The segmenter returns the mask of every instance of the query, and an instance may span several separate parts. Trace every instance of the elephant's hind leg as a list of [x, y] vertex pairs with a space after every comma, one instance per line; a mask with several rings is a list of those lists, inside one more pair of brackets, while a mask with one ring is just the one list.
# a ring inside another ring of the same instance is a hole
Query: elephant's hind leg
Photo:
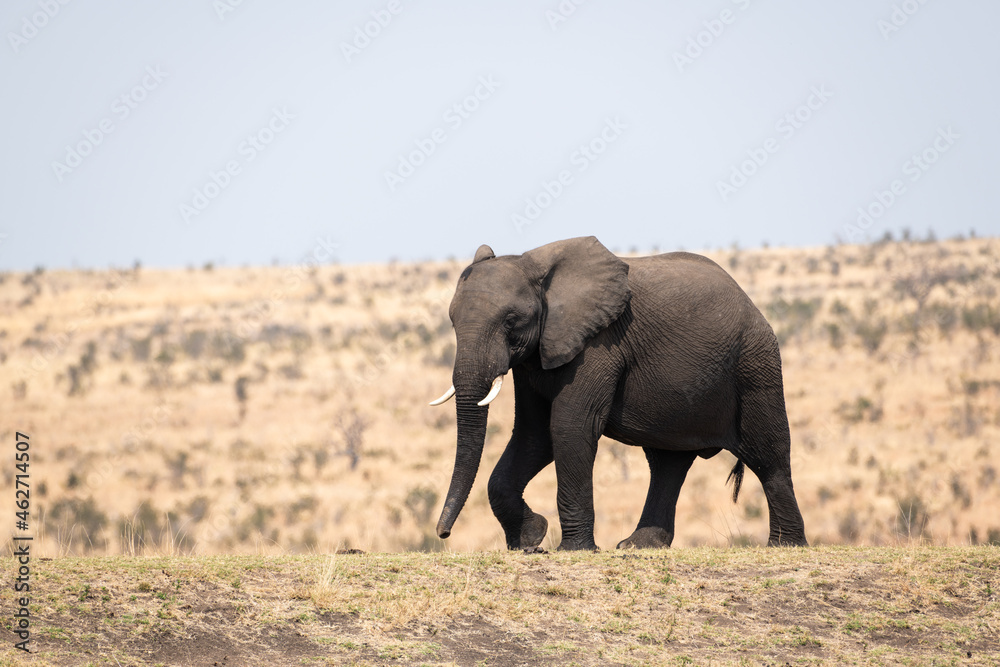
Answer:
[[790, 437], [782, 390], [780, 385], [776, 388], [762, 388], [743, 394], [740, 399], [740, 443], [736, 454], [758, 477], [763, 487], [769, 510], [769, 546], [807, 546], [802, 517], [795, 498], [791, 475], [790, 456]]
[[633, 534], [619, 543], [617, 548], [661, 548], [670, 546], [674, 536], [676, 502], [682, 485], [688, 471], [696, 457], [697, 452], [679, 452], [655, 449], [645, 447], [644, 451], [650, 467], [651, 477], [645, 505], [637, 527]]

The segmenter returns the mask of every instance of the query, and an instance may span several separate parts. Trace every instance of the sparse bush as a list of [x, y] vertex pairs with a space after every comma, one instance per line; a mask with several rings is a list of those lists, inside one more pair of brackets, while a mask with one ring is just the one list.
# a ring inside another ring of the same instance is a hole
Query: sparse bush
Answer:
[[919, 538], [924, 535], [929, 518], [926, 506], [919, 496], [912, 494], [905, 498], [897, 501], [898, 509], [896, 520], [896, 531], [899, 536], [908, 539]]
[[322, 475], [322, 470], [329, 461], [330, 456], [329, 451], [326, 447], [320, 446], [313, 451], [314, 465], [317, 478]]
[[211, 337], [210, 347], [211, 353], [216, 357], [233, 364], [239, 364], [246, 358], [245, 344], [244, 340], [227, 331], [225, 332], [217, 332]]
[[336, 426], [340, 430], [344, 440], [344, 446], [337, 453], [348, 457], [350, 461], [350, 469], [355, 470], [359, 462], [362, 452], [363, 435], [369, 423], [354, 410], [349, 414], [343, 413], [337, 418]]
[[293, 364], [286, 364], [278, 368], [278, 372], [286, 379], [291, 380], [301, 380], [304, 376], [301, 365], [298, 362]]
[[884, 414], [881, 401], [875, 402], [865, 396], [859, 396], [854, 403], [842, 402], [835, 412], [847, 423], [855, 424], [865, 420], [876, 422], [880, 420]]
[[844, 319], [851, 319], [852, 314], [848, 306], [845, 305], [840, 299], [836, 299], [831, 306], [831, 313]]
[[239, 408], [239, 420], [242, 422], [246, 414], [248, 396], [247, 387], [250, 379], [246, 376], [239, 376], [234, 383], [234, 388]]
[[151, 336], [139, 339], [132, 339], [130, 342], [133, 361], [141, 363], [145, 363], [149, 360], [151, 352]]
[[180, 346], [188, 357], [195, 360], [199, 359], [203, 353], [208, 343], [208, 334], [204, 330], [198, 329], [184, 335]]
[[628, 459], [626, 445], [616, 442], [612, 442], [608, 444], [607, 449], [612, 456], [619, 464], [621, 468], [622, 481], [629, 481], [629, 472]]
[[963, 378], [961, 380], [964, 393], [970, 396], [975, 396], [981, 391], [993, 387], [1000, 389], [1000, 380], [979, 380]]
[[437, 492], [432, 488], [425, 486], [417, 486], [409, 491], [404, 501], [404, 505], [412, 514], [418, 525], [423, 525], [429, 523], [433, 511], [436, 505], [438, 498]]
[[974, 306], [963, 306], [961, 318], [964, 327], [973, 332], [978, 332], [985, 329], [990, 329], [995, 335], [1000, 335], [1000, 309], [995, 308], [990, 304], [981, 303]]
[[955, 307], [944, 303], [935, 302], [927, 306], [925, 312], [928, 318], [935, 322], [943, 335], [949, 336], [958, 322], [958, 314]]
[[765, 310], [770, 322], [780, 324], [775, 331], [780, 343], [797, 334], [809, 325], [822, 305], [822, 298], [818, 297], [806, 300], [797, 297], [789, 303], [781, 296], [766, 305]]
[[90, 379], [91, 374], [96, 367], [96, 345], [93, 341], [89, 341], [85, 346], [85, 350], [76, 365], [72, 365], [67, 368], [67, 373], [70, 384], [68, 395], [71, 396], [82, 395], [89, 385], [84, 383]]
[[855, 510], [852, 508], [842, 517], [838, 525], [838, 533], [844, 542], [850, 544], [856, 542], [860, 535], [860, 521]]
[[878, 350], [887, 332], [887, 325], [884, 319], [875, 322], [867, 320], [858, 323], [855, 328], [855, 333], [860, 339], [863, 347], [870, 355]]
[[154, 361], [163, 366], [168, 366], [175, 362], [175, 354], [172, 346], [165, 343], [161, 347], [159, 352], [155, 358]]
[[451, 368], [454, 366], [456, 349], [454, 342], [450, 342], [441, 348], [440, 354], [434, 355], [428, 355], [425, 359], [425, 363], [438, 367]]
[[956, 407], [952, 409], [952, 416], [949, 422], [949, 428], [957, 435], [963, 438], [975, 436], [979, 431], [984, 420], [974, 405], [967, 398], [962, 407]]
[[818, 492], [818, 499], [821, 505], [825, 505], [829, 501], [836, 498], [837, 496], [836, 492], [824, 485], [825, 486], [821, 486]]
[[995, 467], [991, 465], [985, 465], [980, 472], [979, 481], [979, 486], [984, 489], [985, 489], [993, 485], [997, 479], [997, 471]]
[[106, 514], [99, 509], [92, 498], [88, 498], [82, 502], [69, 498], [56, 501], [47, 513], [43, 513], [45, 529], [48, 534], [56, 536], [59, 541], [61, 549], [72, 554], [83, 554], [95, 551], [103, 551], [107, 548], [106, 528], [108, 523]]
[[844, 337], [841, 328], [837, 323], [827, 322], [824, 327], [828, 334], [830, 341], [830, 345], [835, 349], [840, 349], [844, 343]]
[[953, 474], [951, 480], [951, 488], [954, 499], [960, 503], [963, 509], [968, 508], [971, 504], [971, 496], [958, 474]]
[[184, 479], [188, 472], [188, 452], [183, 450], [177, 453], [176, 457], [165, 457], [165, 463], [171, 475], [172, 482], [175, 488], [181, 489], [185, 487]]
[[307, 495], [300, 498], [286, 508], [286, 524], [290, 525], [299, 522], [301, 514], [313, 512], [319, 504], [314, 496]]
[[207, 516], [210, 505], [210, 500], [205, 496], [197, 496], [187, 505], [184, 511], [190, 518], [193, 523], [199, 523]]

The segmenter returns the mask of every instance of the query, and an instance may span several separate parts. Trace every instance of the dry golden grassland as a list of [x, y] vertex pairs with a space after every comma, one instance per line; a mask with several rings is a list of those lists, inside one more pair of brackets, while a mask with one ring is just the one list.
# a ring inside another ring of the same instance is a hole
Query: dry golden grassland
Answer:
[[[0, 399], [5, 407], [1, 438], [13, 454], [15, 430], [31, 435], [32, 526], [36, 555], [314, 554], [350, 547], [371, 551], [433, 550], [478, 551], [502, 549], [503, 536], [486, 499], [486, 481], [509, 436], [514, 412], [509, 387], [493, 402], [484, 461], [469, 501], [446, 544], [432, 532], [454, 463], [455, 408], [426, 406], [449, 385], [454, 342], [446, 310], [464, 260], [424, 264], [110, 271], [45, 271], [3, 274], [0, 284]], [[1000, 543], [1000, 238], [801, 249], [726, 250], [707, 253], [733, 275], [768, 317], [781, 340], [796, 489], [811, 544], [867, 545]], [[676, 546], [756, 545], [767, 538], [767, 510], [761, 488], [751, 473], [736, 506], [724, 484], [732, 459], [722, 454], [693, 466], [678, 503]], [[641, 450], [605, 441], [595, 467], [596, 539], [607, 550], [632, 531], [642, 508], [649, 474]], [[554, 471], [550, 465], [527, 489], [526, 499], [551, 522], [544, 548], [559, 544]], [[12, 534], [13, 511], [0, 516], [0, 528]], [[13, 466], [7, 465], [3, 488], [12, 489]]]
[[[1000, 665], [1000, 546], [970, 547], [814, 547], [806, 549], [700, 548], [624, 552], [528, 554], [508, 552], [266, 556], [73, 557], [35, 563], [32, 656], [17, 653], [8, 641], [0, 647], [0, 665], [463, 665], [782, 665], [791, 664], [910, 665]], [[0, 591], [3, 609], [13, 608], [13, 591], [6, 585]], [[0, 577], [11, 578], [11, 559], [2, 561]]]

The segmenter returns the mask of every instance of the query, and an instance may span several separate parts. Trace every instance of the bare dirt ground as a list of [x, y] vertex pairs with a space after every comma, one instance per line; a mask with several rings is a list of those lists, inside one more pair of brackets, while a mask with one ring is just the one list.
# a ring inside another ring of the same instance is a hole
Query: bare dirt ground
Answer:
[[[831, 547], [802, 549], [710, 548], [595, 553], [357, 554], [270, 557], [256, 556], [60, 558], [33, 563], [30, 657], [14, 650], [9, 615], [3, 619], [5, 643], [0, 650], [0, 665], [478, 665], [843, 664], [866, 665], [1000, 665], [1000, 547], [889, 547], [885, 548]], [[5, 610], [13, 608], [13, 590], [5, 586], [0, 596]], [[4, 582], [13, 577], [10, 560], [1, 568]]]

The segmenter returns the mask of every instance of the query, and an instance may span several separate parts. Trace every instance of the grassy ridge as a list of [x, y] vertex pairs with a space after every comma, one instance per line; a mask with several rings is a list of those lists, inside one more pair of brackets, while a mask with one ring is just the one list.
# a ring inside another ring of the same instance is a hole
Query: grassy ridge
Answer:
[[[358, 554], [265, 557], [259, 556], [58, 558], [35, 563], [32, 593], [32, 648], [36, 653], [27, 659], [13, 650], [10, 636], [0, 651], [0, 665], [383, 664], [513, 665], [518, 664], [864, 664], [998, 664], [1000, 657], [1000, 547], [891, 547], [831, 547], [803, 549], [677, 549], [654, 552]], [[5, 586], [0, 594], [4, 610], [13, 608], [13, 590]], [[14, 576], [10, 560], [3, 563], [4, 582]]]

